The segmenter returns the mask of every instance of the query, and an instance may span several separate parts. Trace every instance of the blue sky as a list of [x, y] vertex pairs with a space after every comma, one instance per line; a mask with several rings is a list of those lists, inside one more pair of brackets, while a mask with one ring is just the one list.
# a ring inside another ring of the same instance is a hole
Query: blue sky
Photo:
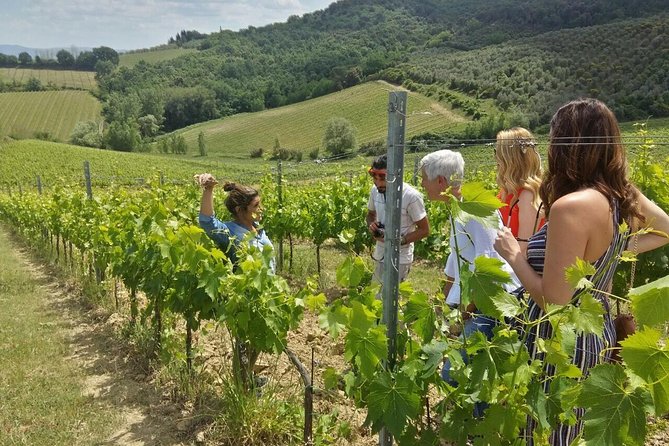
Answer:
[[259, 26], [276, 22], [285, 22], [290, 15], [299, 15], [325, 8], [336, 0], [0, 0], [0, 12], [4, 19], [0, 31], [0, 44], [11, 44], [34, 48], [109, 46], [118, 50], [146, 48], [164, 43], [182, 29], [191, 30], [207, 33], [224, 29], [240, 30], [249, 26]]

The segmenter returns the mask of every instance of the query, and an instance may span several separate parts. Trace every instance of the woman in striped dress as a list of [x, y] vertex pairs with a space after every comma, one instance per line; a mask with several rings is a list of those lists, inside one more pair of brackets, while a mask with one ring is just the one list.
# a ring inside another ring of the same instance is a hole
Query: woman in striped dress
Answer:
[[[514, 269], [524, 288], [523, 296], [528, 300], [527, 321], [535, 321], [544, 316], [546, 304], [578, 304], [580, 293], [565, 280], [565, 269], [583, 259], [593, 264], [597, 272], [591, 277], [595, 290], [610, 291], [613, 276], [621, 253], [626, 248], [628, 232], [620, 233], [618, 225], [624, 221], [634, 221], [669, 234], [669, 216], [637, 190], [627, 179], [627, 163], [616, 118], [606, 105], [596, 99], [579, 99], [562, 106], [552, 118], [548, 154], [548, 168], [539, 192], [549, 221], [529, 240], [526, 257], [508, 228], [499, 232], [495, 247]], [[615, 343], [615, 334], [606, 294], [594, 291], [593, 296], [602, 303], [604, 311], [603, 337], [582, 334], [577, 338], [571, 361], [587, 376], [590, 368], [610, 358], [610, 349]], [[569, 445], [580, 433], [583, 426], [583, 409], [576, 410], [577, 422], [574, 426], [560, 425], [550, 434], [550, 445]], [[532, 358], [542, 359], [536, 347], [537, 338], [549, 339], [552, 335], [552, 327], [546, 322], [532, 328], [527, 338], [527, 346]], [[666, 237], [654, 234], [638, 235], [636, 246], [639, 253], [660, 247], [669, 241]], [[529, 445], [533, 444], [534, 421], [530, 418], [524, 434]], [[554, 375], [553, 367], [545, 364], [544, 373], [547, 378]], [[545, 379], [545, 391], [551, 383], [549, 379]]]

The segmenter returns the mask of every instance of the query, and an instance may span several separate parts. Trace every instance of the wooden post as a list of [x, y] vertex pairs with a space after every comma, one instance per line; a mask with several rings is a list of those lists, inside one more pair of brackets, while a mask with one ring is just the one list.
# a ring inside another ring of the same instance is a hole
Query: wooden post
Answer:
[[89, 161], [84, 161], [84, 175], [86, 186], [87, 195], [88, 199], [92, 199], [93, 198], [90, 172], [90, 166]]
[[[282, 160], [279, 158], [277, 166], [277, 189], [278, 209], [282, 209], [282, 203], [283, 205], [282, 196]], [[283, 237], [280, 237], [278, 243], [278, 253], [277, 271], [282, 273], [283, 269]]]
[[42, 186], [41, 179], [40, 175], [37, 175], [36, 178], [36, 182], [39, 195], [43, 194], [42, 193]]

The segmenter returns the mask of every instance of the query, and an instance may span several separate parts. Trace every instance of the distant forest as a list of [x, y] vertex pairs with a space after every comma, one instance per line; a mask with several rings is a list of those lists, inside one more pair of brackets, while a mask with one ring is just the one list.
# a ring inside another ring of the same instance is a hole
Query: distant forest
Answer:
[[142, 61], [134, 66], [99, 70], [100, 96], [104, 103], [103, 113], [112, 131], [119, 133], [118, 142], [132, 148], [159, 131], [172, 131], [192, 124], [242, 112], [253, 112], [297, 102], [347, 88], [369, 79], [384, 79], [433, 96], [475, 120], [492, 119], [495, 114], [512, 114], [521, 122], [533, 128], [545, 125], [557, 105], [578, 95], [596, 96], [610, 104], [622, 120], [669, 115], [669, 6], [666, 0], [467, 0], [341, 0], [326, 9], [260, 28], [250, 27], [239, 32], [223, 31], [207, 35], [192, 31], [180, 31], [169, 43], [199, 50], [173, 59], [151, 64]]

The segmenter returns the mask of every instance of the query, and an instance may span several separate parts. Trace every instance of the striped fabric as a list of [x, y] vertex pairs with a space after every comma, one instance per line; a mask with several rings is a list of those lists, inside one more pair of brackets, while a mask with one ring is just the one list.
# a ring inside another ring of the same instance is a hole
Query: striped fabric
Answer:
[[[582, 334], [577, 337], [575, 349], [572, 353], [572, 364], [576, 365], [582, 371], [584, 379], [588, 375], [589, 369], [600, 363], [609, 361], [611, 357], [611, 352], [608, 348], [615, 345], [616, 336], [608, 300], [605, 294], [594, 290], [610, 290], [613, 277], [621, 255], [626, 246], [628, 233], [620, 233], [619, 228], [620, 220], [617, 206], [614, 202], [613, 215], [614, 236], [611, 244], [607, 250], [594, 264], [596, 272], [590, 279], [594, 283], [593, 296], [603, 304], [605, 310], [603, 338], [590, 334]], [[544, 265], [548, 222], [536, 234], [532, 236], [528, 244], [527, 255], [528, 261], [536, 272], [542, 275]], [[568, 446], [580, 433], [583, 427], [583, 409], [576, 409], [576, 416], [578, 421], [574, 426], [560, 425], [550, 435], [550, 444], [554, 446]], [[527, 339], [527, 345], [531, 359], [543, 359], [543, 353], [537, 352], [536, 345], [537, 337], [548, 339], [552, 337], [552, 326], [546, 321], [532, 328]], [[526, 316], [528, 321], [536, 321], [546, 313], [527, 295], [529, 306]], [[521, 436], [526, 440], [528, 445], [534, 445], [532, 435], [537, 423], [529, 416], [527, 427]], [[544, 377], [550, 378], [555, 372], [554, 365], [544, 364]], [[548, 394], [551, 380], [547, 378], [544, 382], [544, 391]], [[582, 291], [577, 291], [572, 301], [575, 305], [579, 305], [579, 295]], [[518, 292], [522, 293], [522, 287]]]

